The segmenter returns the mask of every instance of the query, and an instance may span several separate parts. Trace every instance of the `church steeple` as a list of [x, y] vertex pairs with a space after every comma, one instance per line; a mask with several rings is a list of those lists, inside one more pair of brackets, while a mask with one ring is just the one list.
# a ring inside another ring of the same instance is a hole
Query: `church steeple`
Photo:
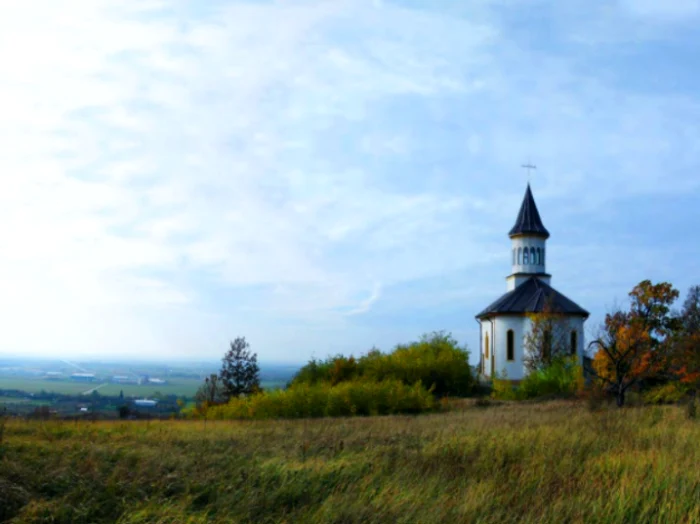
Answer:
[[549, 285], [551, 276], [546, 273], [545, 266], [546, 259], [545, 254], [546, 241], [550, 235], [543, 223], [536, 205], [529, 182], [515, 223], [509, 233], [512, 243], [512, 274], [507, 278], [508, 290], [512, 290], [528, 279], [535, 276]]
[[541, 219], [531, 190], [529, 182], [515, 223], [508, 235], [512, 238], [517, 235], [527, 235], [540, 236], [546, 239], [550, 236]]

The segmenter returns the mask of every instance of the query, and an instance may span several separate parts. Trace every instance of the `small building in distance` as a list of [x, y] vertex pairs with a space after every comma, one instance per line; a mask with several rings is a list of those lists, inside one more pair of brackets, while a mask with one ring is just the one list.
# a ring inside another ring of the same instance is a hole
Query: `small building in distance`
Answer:
[[117, 384], [137, 384], [139, 383], [137, 378], [135, 377], [128, 376], [124, 375], [116, 375], [111, 378], [111, 382]]
[[43, 378], [47, 380], [60, 380], [65, 378], [65, 374], [61, 372], [49, 371], [45, 373]]
[[156, 400], [142, 399], [135, 399], [134, 402], [135, 406], [140, 407], [154, 407], [158, 404]]
[[167, 384], [167, 381], [163, 379], [157, 378], [149, 378], [147, 383], [161, 385]]

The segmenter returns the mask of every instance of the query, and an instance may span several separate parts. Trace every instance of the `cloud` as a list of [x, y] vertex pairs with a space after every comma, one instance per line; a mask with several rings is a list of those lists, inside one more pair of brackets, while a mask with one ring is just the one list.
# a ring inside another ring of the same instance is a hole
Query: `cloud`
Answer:
[[[583, 226], [576, 241], [566, 235], [582, 215], [618, 221], [623, 198], [695, 194], [700, 112], [695, 97], [662, 80], [651, 88], [625, 80], [637, 64], [610, 51], [602, 37], [583, 44], [571, 35], [645, 9], [638, 4], [620, 6], [608, 19], [601, 11], [575, 19], [559, 4], [540, 2], [534, 8], [551, 21], [554, 41], [547, 42], [516, 1], [505, 11], [499, 2], [435, 3], [417, 8], [396, 2], [296, 1], [283, 3], [154, 1], [74, 0], [36, 2], [5, 2], [0, 8], [1, 176], [0, 207], [0, 312], [8, 325], [0, 336], [0, 350], [86, 354], [218, 355], [229, 337], [246, 334], [263, 356], [301, 360], [344, 342], [349, 348], [416, 335], [409, 326], [428, 327], [424, 309], [431, 306], [437, 324], [440, 311], [458, 309], [467, 324], [437, 325], [473, 338], [470, 317], [502, 290], [509, 250], [506, 234], [517, 209], [525, 181], [517, 167], [529, 156], [540, 166], [532, 184], [556, 246], [594, 248], [602, 240]], [[585, 269], [584, 258], [556, 260], [565, 287], [584, 293], [572, 284]], [[394, 324], [374, 328], [376, 319], [389, 315]]]
[[381, 284], [375, 284], [369, 297], [361, 302], [357, 307], [347, 312], [346, 315], [350, 316], [363, 314], [368, 312], [374, 303], [378, 301], [381, 297]]

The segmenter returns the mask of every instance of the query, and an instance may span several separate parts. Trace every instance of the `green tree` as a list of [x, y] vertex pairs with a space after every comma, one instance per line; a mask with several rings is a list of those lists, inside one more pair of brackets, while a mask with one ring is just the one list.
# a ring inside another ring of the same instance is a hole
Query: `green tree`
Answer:
[[222, 360], [222, 366], [219, 376], [222, 383], [222, 390], [227, 399], [240, 396], [242, 394], [250, 394], [260, 391], [259, 367], [257, 363], [257, 355], [249, 350], [249, 345], [244, 337], [239, 337], [230, 343], [230, 349], [227, 351]]

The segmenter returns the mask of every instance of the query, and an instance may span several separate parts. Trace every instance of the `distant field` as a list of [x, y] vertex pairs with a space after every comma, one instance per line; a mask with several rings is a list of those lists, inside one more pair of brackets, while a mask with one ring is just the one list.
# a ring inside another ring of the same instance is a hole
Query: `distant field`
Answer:
[[88, 383], [79, 383], [67, 381], [57, 381], [27, 378], [9, 377], [4, 377], [0, 376], [0, 389], [16, 389], [25, 391], [31, 393], [36, 393], [44, 390], [48, 392], [52, 392], [64, 394], [76, 394], [87, 390], [95, 386]]
[[[168, 384], [160, 385], [149, 384], [147, 385], [119, 384], [108, 383], [102, 387], [103, 382], [85, 383], [80, 383], [68, 381], [58, 381], [26, 378], [8, 377], [0, 377], [0, 389], [16, 389], [25, 391], [29, 393], [37, 393], [41, 390], [64, 394], [78, 394], [96, 388], [101, 395], [116, 396], [122, 391], [126, 397], [138, 396], [142, 397], [151, 396], [157, 392], [166, 395], [173, 394], [179, 396], [193, 397], [202, 382], [197, 379], [179, 378], [171, 380]], [[263, 381], [261, 387], [271, 389], [277, 387], [283, 387], [285, 383], [280, 381]]]

